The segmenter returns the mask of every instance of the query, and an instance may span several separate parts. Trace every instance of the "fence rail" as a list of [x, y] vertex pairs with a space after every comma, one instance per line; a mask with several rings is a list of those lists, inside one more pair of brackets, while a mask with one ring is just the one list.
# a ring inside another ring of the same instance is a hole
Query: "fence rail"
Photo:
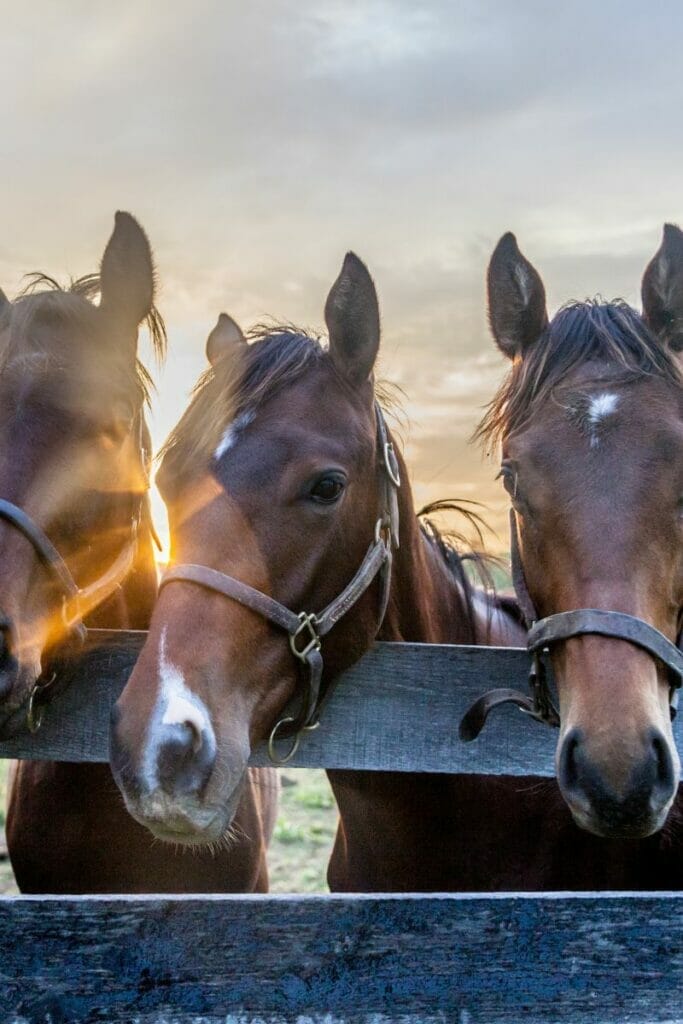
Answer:
[[[556, 732], [531, 720], [513, 706], [495, 711], [483, 733], [470, 745], [458, 740], [458, 722], [467, 708], [485, 689], [496, 686], [516, 686], [526, 691], [529, 662], [522, 649], [443, 645], [377, 643], [365, 657], [343, 675], [326, 710], [320, 728], [304, 737], [292, 766], [431, 772], [552, 775]], [[78, 761], [108, 761], [109, 709], [127, 681], [146, 636], [145, 632], [92, 630], [82, 654], [62, 663], [59, 670], [68, 685], [49, 706], [42, 728], [34, 737], [27, 733], [0, 745], [0, 756]], [[674, 723], [679, 748], [683, 750], [683, 715]], [[252, 764], [269, 763], [264, 748], [254, 752]]]
[[[98, 1021], [132, 1024], [523, 1024], [683, 1024], [683, 893], [642, 893], [636, 894], [176, 897], [0, 898], [0, 1021], [4, 1024], [83, 1024]], [[498, 712], [480, 738], [468, 746], [457, 741], [457, 725], [468, 704], [489, 686], [526, 686], [527, 656], [522, 650], [378, 643], [340, 682], [319, 729], [304, 741], [293, 765], [424, 771], [552, 774], [555, 734], [511, 708]], [[41, 731], [0, 744], [0, 756], [99, 761], [107, 760], [109, 708], [126, 682], [146, 634], [93, 631], [81, 656], [64, 662], [60, 670], [68, 685], [49, 708]], [[254, 763], [265, 763], [264, 751], [255, 751]]]
[[292, 1024], [454, 1022], [461, 1024], [647, 1024], [683, 1021], [683, 899], [682, 895], [590, 896], [374, 896], [45, 899], [19, 898], [0, 901], [0, 1016], [3, 1022], [106, 1022], [186, 1024]]

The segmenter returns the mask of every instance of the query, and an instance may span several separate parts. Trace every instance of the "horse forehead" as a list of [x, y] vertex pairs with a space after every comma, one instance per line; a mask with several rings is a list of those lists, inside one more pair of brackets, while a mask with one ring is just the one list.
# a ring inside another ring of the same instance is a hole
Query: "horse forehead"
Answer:
[[505, 439], [503, 457], [516, 465], [526, 485], [536, 489], [545, 485], [551, 497], [558, 485], [571, 489], [574, 481], [577, 493], [595, 497], [610, 491], [638, 487], [647, 481], [655, 483], [662, 478], [662, 472], [680, 464], [683, 447], [683, 415], [677, 395], [644, 381], [644, 386], [622, 388], [601, 383], [585, 388], [556, 393], [523, 429]]
[[364, 448], [374, 437], [374, 417], [366, 408], [356, 403], [339, 388], [335, 388], [327, 381], [317, 382], [311, 378], [299, 386], [276, 396], [273, 400], [256, 411], [252, 419], [254, 433], [261, 432], [310, 452], [319, 444], [338, 450], [340, 454], [355, 448]]

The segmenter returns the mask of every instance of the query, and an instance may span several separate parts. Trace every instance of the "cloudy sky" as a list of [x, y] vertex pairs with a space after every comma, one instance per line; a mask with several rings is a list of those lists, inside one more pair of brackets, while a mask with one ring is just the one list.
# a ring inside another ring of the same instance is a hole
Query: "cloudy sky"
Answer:
[[511, 228], [544, 277], [551, 305], [597, 293], [638, 301], [639, 277], [658, 243], [663, 220], [683, 220], [683, 77], [680, 64], [683, 8], [678, 2], [495, 0], [268, 0], [152, 0], [101, 4], [86, 0], [35, 0], [31, 5], [5, 5], [0, 46], [2, 209], [0, 282], [11, 294], [25, 272], [39, 268], [62, 278], [95, 269], [118, 207], [136, 214], [155, 247], [161, 286], [158, 302], [169, 326], [170, 351], [152, 426], [159, 442], [186, 405], [189, 387], [203, 366], [204, 338], [223, 308], [247, 326], [266, 314], [320, 328], [324, 300], [346, 250], [352, 248], [366, 261], [377, 282], [383, 315], [382, 375], [404, 387], [409, 421], [406, 448], [418, 501], [449, 495], [484, 500], [505, 548], [503, 495], [490, 463], [467, 439], [506, 368], [487, 334], [483, 282], [487, 259], [500, 233]]

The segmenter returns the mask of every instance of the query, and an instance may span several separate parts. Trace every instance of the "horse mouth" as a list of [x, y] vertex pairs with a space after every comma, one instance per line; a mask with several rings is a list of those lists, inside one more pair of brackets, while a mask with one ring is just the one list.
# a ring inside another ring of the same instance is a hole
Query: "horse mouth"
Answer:
[[578, 827], [600, 838], [619, 840], [637, 840], [644, 839], [658, 832], [665, 824], [669, 809], [668, 807], [657, 813], [649, 814], [630, 820], [620, 816], [604, 818], [582, 810], [572, 810], [572, 816]]
[[230, 818], [223, 809], [212, 807], [203, 807], [197, 804], [179, 804], [162, 794], [155, 792], [142, 797], [140, 801], [133, 806], [126, 800], [128, 812], [157, 839], [169, 843], [192, 846], [206, 845], [220, 841], [229, 829]]
[[27, 718], [29, 701], [27, 697], [19, 706], [13, 707], [6, 706], [0, 708], [0, 742], [8, 741], [20, 736], [29, 735]]

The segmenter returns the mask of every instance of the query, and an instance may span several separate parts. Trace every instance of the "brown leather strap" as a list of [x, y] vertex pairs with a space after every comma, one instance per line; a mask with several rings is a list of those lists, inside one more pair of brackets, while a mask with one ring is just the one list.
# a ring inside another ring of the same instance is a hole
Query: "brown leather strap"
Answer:
[[512, 688], [498, 688], [487, 691], [471, 705], [459, 723], [459, 738], [465, 742], [470, 742], [477, 738], [484, 726], [490, 712], [500, 706], [512, 703], [532, 717], [539, 721], [532, 697]]
[[[356, 574], [339, 596], [335, 599], [320, 613], [316, 615], [316, 630], [320, 636], [325, 636], [336, 624], [356, 603], [373, 581], [375, 577], [391, 556], [391, 552], [386, 542], [380, 538], [370, 546]], [[385, 604], [381, 600], [380, 605], [380, 627], [383, 619]]]
[[[321, 713], [334, 688], [331, 683], [321, 696], [323, 661], [320, 651], [321, 641], [369, 588], [377, 576], [382, 574], [377, 632], [381, 626], [388, 606], [393, 547], [399, 544], [399, 514], [397, 490], [400, 485], [399, 466], [379, 404], [375, 403], [377, 451], [380, 474], [380, 516], [376, 523], [374, 540], [369, 547], [358, 570], [342, 592], [319, 613], [295, 613], [278, 601], [235, 578], [210, 567], [194, 564], [180, 564], [167, 569], [160, 582], [160, 590], [171, 583], [192, 583], [236, 601], [282, 629], [288, 634], [292, 653], [305, 667], [304, 687], [299, 711], [296, 716], [279, 719], [271, 733], [269, 749], [274, 760], [274, 738], [298, 737], [303, 730], [315, 728]], [[278, 759], [281, 764], [294, 754], [297, 740], [285, 758]]]
[[526, 647], [534, 659], [530, 676], [532, 698], [514, 689], [501, 689], [488, 691], [472, 704], [460, 722], [459, 735], [465, 741], [471, 741], [479, 735], [491, 710], [508, 703], [512, 703], [538, 720], [553, 726], [559, 725], [559, 715], [551, 697], [542, 654], [554, 644], [581, 635], [600, 635], [626, 641], [646, 651], [669, 669], [669, 698], [671, 719], [677, 714], [679, 690], [683, 682], [683, 632], [679, 634], [677, 646], [652, 625], [637, 617], [610, 610], [585, 608], [556, 613], [539, 620], [534, 604], [527, 587], [521, 556], [515, 509], [510, 509], [510, 538], [512, 579], [519, 605], [529, 629]]
[[173, 582], [189, 582], [232, 599], [254, 611], [292, 635], [297, 632], [301, 624], [299, 617], [283, 605], [247, 584], [217, 570], [203, 565], [187, 563], [174, 566], [166, 570], [160, 581], [159, 590]]
[[676, 677], [676, 686], [680, 686], [683, 679], [683, 652], [655, 627], [640, 618], [624, 613], [601, 609], [585, 608], [554, 614], [536, 622], [529, 631], [527, 645], [529, 651], [540, 651], [558, 642], [580, 635], [595, 634], [626, 641], [646, 651], [667, 666]]
[[68, 598], [75, 595], [79, 589], [69, 569], [64, 560], [45, 533], [31, 518], [23, 509], [4, 499], [0, 499], [0, 517], [12, 526], [28, 540], [41, 563], [58, 585], [63, 595]]

